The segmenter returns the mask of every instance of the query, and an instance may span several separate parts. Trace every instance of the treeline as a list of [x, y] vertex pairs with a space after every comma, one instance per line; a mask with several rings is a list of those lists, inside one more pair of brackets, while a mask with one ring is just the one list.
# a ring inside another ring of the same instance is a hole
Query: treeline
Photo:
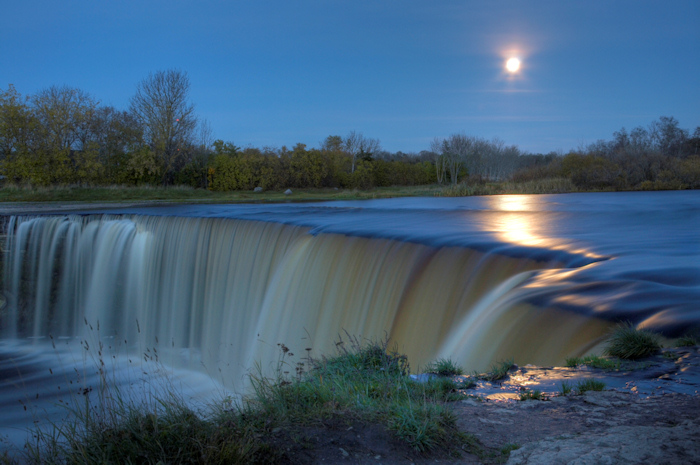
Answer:
[[213, 140], [209, 124], [197, 118], [194, 107], [188, 98], [190, 84], [185, 72], [171, 70], [154, 73], [139, 83], [126, 111], [102, 105], [92, 96], [77, 88], [54, 86], [24, 98], [12, 85], [0, 92], [0, 174], [10, 184], [40, 186], [63, 184], [105, 185], [184, 185], [215, 190], [300, 187], [347, 187], [368, 188], [376, 186], [429, 184], [435, 182], [435, 168], [431, 158], [382, 151], [379, 141], [353, 131], [345, 137], [329, 136], [318, 149], [308, 149], [300, 143], [292, 149], [248, 148], [242, 149], [229, 142]]
[[265, 189], [279, 189], [287, 187], [316, 187], [369, 188], [379, 186], [431, 184], [435, 182], [435, 167], [428, 157], [412, 156], [382, 152], [375, 154], [366, 151], [359, 158], [341, 146], [335, 146], [327, 142], [342, 141], [339, 136], [329, 136], [320, 149], [307, 149], [304, 144], [297, 144], [291, 151], [284, 147], [278, 150], [250, 148], [242, 150], [232, 144], [217, 141], [214, 145], [214, 154], [208, 167], [208, 185], [210, 189], [219, 191], [238, 190], [249, 190], [259, 186]]
[[489, 140], [460, 133], [434, 140], [429, 149], [416, 154], [390, 153], [383, 150], [379, 141], [353, 131], [344, 136], [330, 135], [314, 149], [299, 143], [292, 148], [240, 148], [232, 143], [213, 139], [209, 124], [197, 118], [194, 106], [188, 98], [190, 84], [186, 74], [176, 70], [156, 72], [138, 83], [127, 110], [102, 105], [93, 97], [77, 88], [53, 86], [30, 96], [23, 96], [11, 85], [0, 93], [0, 174], [8, 184], [42, 186], [66, 184], [99, 185], [185, 185], [219, 191], [317, 187], [360, 188], [399, 185], [478, 183], [505, 181], [526, 182], [545, 179], [564, 179], [580, 190], [672, 189], [700, 188], [700, 126], [691, 134], [672, 117], [662, 117], [648, 126], [614, 132], [612, 140], [598, 142], [566, 154], [528, 154], [498, 139]]
[[600, 140], [581, 149], [570, 152], [562, 156], [555, 154], [526, 156], [523, 160], [525, 166], [513, 173], [513, 180], [519, 182], [555, 178], [568, 178], [579, 190], [659, 190], [692, 189], [700, 188], [700, 126], [692, 133], [679, 127], [679, 123], [674, 117], [662, 117], [645, 127], [638, 127], [628, 132], [625, 127], [614, 133], [611, 141]]

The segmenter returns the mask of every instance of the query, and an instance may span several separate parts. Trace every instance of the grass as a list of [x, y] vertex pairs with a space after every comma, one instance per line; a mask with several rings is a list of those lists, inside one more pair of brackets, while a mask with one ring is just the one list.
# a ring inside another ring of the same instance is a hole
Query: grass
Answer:
[[657, 334], [650, 331], [639, 329], [628, 323], [617, 325], [613, 331], [609, 338], [606, 346], [603, 352], [607, 355], [624, 359], [628, 359], [632, 360], [642, 358], [656, 353], [661, 347], [660, 338]]
[[340, 354], [332, 357], [309, 361], [311, 368], [296, 380], [272, 379], [256, 376], [252, 378], [255, 395], [247, 404], [249, 408], [253, 407], [268, 419], [287, 424], [306, 423], [338, 415], [384, 424], [387, 428], [417, 451], [424, 452], [453, 445], [464, 441], [456, 427], [454, 415], [443, 404], [454, 397], [455, 385], [449, 380], [443, 379], [422, 383], [412, 382], [408, 376], [409, 367], [405, 356], [399, 354], [394, 350], [388, 350], [386, 341], [362, 343], [355, 338], [350, 338], [348, 348], [343, 344], [339, 345]]
[[117, 390], [106, 385], [109, 402], [90, 403], [90, 396], [80, 398], [69, 408], [74, 420], [54, 425], [54, 429], [34, 431], [35, 440], [26, 446], [22, 463], [277, 463], [288, 458], [290, 444], [300, 447], [309, 442], [305, 437], [307, 431], [334, 424], [346, 430], [348, 424], [380, 424], [395, 437], [419, 453], [459, 454], [462, 449], [483, 457], [485, 453], [474, 437], [460, 432], [456, 425], [456, 418], [445, 403], [465, 397], [460, 391], [464, 385], [442, 377], [422, 384], [410, 379], [407, 358], [388, 347], [388, 341], [362, 341], [348, 336], [348, 341], [339, 343], [337, 355], [295, 363], [292, 370], [289, 349], [280, 343], [281, 358], [274, 376], [264, 376], [259, 369], [250, 375], [252, 393], [239, 401], [226, 400], [197, 412], [172, 391], [161, 392], [144, 402], [125, 399]]
[[520, 394], [520, 401], [535, 400], [546, 400], [546, 397], [541, 391], [537, 390], [526, 390]]
[[605, 389], [605, 383], [594, 379], [587, 379], [577, 383], [575, 389], [580, 395], [588, 391], [601, 391]]
[[458, 376], [463, 374], [462, 368], [455, 363], [450, 359], [440, 358], [430, 363], [423, 369], [424, 373], [435, 374], [439, 376]]
[[569, 395], [573, 390], [573, 386], [569, 382], [563, 381], [560, 386], [559, 393], [560, 395], [565, 396]]
[[493, 364], [488, 372], [484, 374], [476, 375], [481, 379], [492, 382], [497, 381], [503, 379], [514, 365], [514, 359], [509, 359]]
[[580, 190], [567, 178], [546, 178], [543, 179], [519, 182], [512, 181], [494, 182], [472, 182], [468, 180], [455, 185], [445, 187], [440, 191], [438, 195], [448, 197], [456, 197], [478, 195], [521, 194], [541, 194], [564, 193], [577, 192]]
[[379, 198], [423, 196], [436, 196], [442, 189], [436, 185], [379, 187], [367, 190], [323, 188], [292, 189], [293, 194], [288, 196], [284, 194], [285, 189], [264, 191], [260, 193], [245, 191], [216, 192], [203, 189], [197, 189], [186, 186], [157, 187], [153, 186], [89, 186], [71, 185], [46, 187], [16, 186], [0, 187], [0, 202], [137, 202], [186, 202], [209, 203], [314, 201], [335, 200], [357, 200]]
[[700, 344], [700, 342], [698, 338], [692, 335], [686, 335], [681, 337], [676, 340], [676, 346], [679, 347], [691, 347]]
[[240, 191], [218, 192], [186, 186], [130, 186], [116, 185], [108, 186], [62, 185], [43, 187], [8, 185], [0, 188], [0, 202], [84, 202], [89, 203], [102, 202], [168, 202], [189, 203], [287, 202], [292, 201], [356, 200], [398, 197], [433, 196], [455, 197], [460, 196], [507, 194], [545, 194], [575, 192], [579, 191], [568, 178], [544, 178], [546, 179], [517, 182], [512, 181], [492, 182], [465, 182], [455, 185], [442, 185], [434, 184], [415, 186], [394, 186], [365, 189], [309, 188], [292, 189], [293, 194], [288, 196], [283, 193], [287, 189], [269, 190], [258, 193], [251, 191]]
[[594, 355], [592, 356], [578, 357], [566, 358], [566, 366], [569, 367], [574, 368], [578, 366], [583, 365], [610, 371], [615, 371], [620, 369], [621, 365], [620, 361]]

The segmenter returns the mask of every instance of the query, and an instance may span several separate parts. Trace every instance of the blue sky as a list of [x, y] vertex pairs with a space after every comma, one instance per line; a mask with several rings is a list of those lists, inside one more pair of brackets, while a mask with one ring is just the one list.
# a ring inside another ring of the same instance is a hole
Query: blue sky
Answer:
[[[138, 82], [153, 72], [173, 68], [187, 72], [191, 82], [191, 97], [200, 118], [209, 120], [215, 137], [241, 145], [290, 147], [299, 142], [315, 147], [330, 134], [345, 136], [351, 129], [380, 140], [387, 151], [418, 151], [429, 148], [430, 140], [457, 132], [503, 140], [529, 152], [567, 151], [601, 139], [610, 139], [615, 130], [647, 125], [660, 116], [675, 116], [691, 132], [700, 122], [700, 1], [597, 0], [581, 1], [467, 1], [261, 0], [257, 1], [111, 0], [0, 0], [0, 88], [12, 84], [25, 96], [56, 84], [78, 87], [108, 105], [125, 110]], [[503, 66], [510, 53], [519, 56], [524, 66], [516, 76], [508, 76]]]

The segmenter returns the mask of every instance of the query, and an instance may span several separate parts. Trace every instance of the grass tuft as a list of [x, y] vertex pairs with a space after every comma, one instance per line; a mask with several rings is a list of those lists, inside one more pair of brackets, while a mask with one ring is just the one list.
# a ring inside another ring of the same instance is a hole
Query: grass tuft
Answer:
[[615, 371], [620, 369], [621, 365], [619, 360], [613, 360], [594, 355], [594, 356], [577, 357], [567, 358], [566, 361], [566, 366], [574, 368], [578, 366], [583, 365], [610, 371]]
[[439, 376], [458, 376], [463, 374], [462, 368], [455, 363], [450, 359], [439, 358], [433, 362], [429, 363], [424, 369], [424, 373], [428, 373], [435, 374]]
[[579, 382], [576, 386], [576, 390], [579, 394], [583, 394], [587, 391], [603, 391], [605, 388], [605, 383], [594, 379], [587, 379]]
[[612, 333], [604, 350], [604, 354], [623, 359], [636, 359], [645, 357], [656, 353], [661, 347], [659, 336], [651, 331], [638, 329], [628, 323], [619, 325]]
[[520, 401], [535, 400], [546, 400], [546, 397], [541, 391], [537, 390], [529, 391], [531, 390], [526, 390], [520, 394]]
[[496, 363], [491, 366], [490, 371], [485, 374], [479, 375], [479, 378], [489, 381], [493, 382], [505, 378], [510, 370], [514, 365], [514, 359], [509, 359]]
[[569, 382], [563, 381], [560, 386], [560, 387], [559, 391], [560, 395], [565, 396], [569, 395], [572, 391], [573, 387]]
[[676, 340], [676, 346], [679, 347], [691, 347], [700, 344], [700, 342], [697, 337], [696, 337], [692, 335], [686, 335], [681, 337]]

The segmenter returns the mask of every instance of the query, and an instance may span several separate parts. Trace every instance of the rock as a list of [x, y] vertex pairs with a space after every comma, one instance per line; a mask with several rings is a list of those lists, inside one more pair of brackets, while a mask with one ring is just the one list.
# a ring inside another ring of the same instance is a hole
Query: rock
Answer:
[[291, 189], [287, 189], [284, 193], [286, 195], [290, 195], [292, 194], [292, 190]]
[[521, 448], [511, 452], [507, 465], [545, 464], [573, 464], [582, 465], [589, 464], [674, 463], [697, 463], [700, 458], [700, 441], [697, 440], [700, 424], [686, 419], [682, 424], [671, 427], [647, 426], [620, 426], [611, 428], [605, 432], [586, 434], [574, 437], [560, 436], [526, 444]]
[[263, 188], [259, 186], [257, 187], [255, 187], [253, 191], [255, 193], [259, 193], [263, 192]]

